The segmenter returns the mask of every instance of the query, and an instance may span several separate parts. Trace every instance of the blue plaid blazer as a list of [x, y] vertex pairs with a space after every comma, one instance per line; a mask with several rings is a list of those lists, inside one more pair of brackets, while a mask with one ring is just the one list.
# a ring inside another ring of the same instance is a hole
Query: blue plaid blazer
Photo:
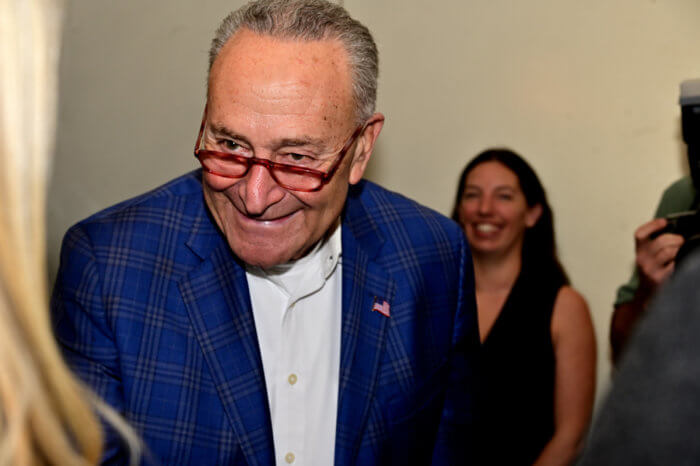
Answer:
[[[70, 365], [88, 385], [122, 414], [142, 436], [147, 450], [145, 464], [272, 465], [275, 459], [266, 388], [243, 264], [235, 257], [209, 215], [203, 199], [199, 170], [177, 179], [149, 193], [100, 212], [70, 228], [63, 241], [60, 269], [51, 302], [55, 331]], [[472, 452], [469, 443], [474, 411], [473, 376], [478, 341], [471, 257], [461, 230], [450, 220], [401, 196], [365, 181], [351, 187], [342, 216], [342, 332], [335, 465], [464, 464]], [[126, 460], [118, 437], [109, 431], [104, 463], [121, 464]], [[390, 302], [390, 318], [372, 310], [375, 296]]]

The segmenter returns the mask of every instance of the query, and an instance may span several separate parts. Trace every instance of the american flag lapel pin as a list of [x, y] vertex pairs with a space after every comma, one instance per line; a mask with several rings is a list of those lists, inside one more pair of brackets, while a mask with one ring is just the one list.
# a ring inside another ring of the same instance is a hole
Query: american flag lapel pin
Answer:
[[372, 310], [380, 313], [386, 317], [390, 317], [390, 304], [385, 300], [381, 298], [375, 296], [374, 299]]

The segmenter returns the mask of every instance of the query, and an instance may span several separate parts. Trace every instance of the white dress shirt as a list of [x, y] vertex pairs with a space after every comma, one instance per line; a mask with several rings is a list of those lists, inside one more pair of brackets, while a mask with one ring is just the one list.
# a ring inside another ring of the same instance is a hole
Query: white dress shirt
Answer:
[[277, 465], [333, 465], [334, 457], [340, 361], [342, 269], [339, 265], [341, 252], [341, 228], [339, 224], [330, 236], [323, 240], [306, 256], [296, 261], [267, 269], [247, 267], [247, 276], [264, 373], [270, 410], [276, 461]]

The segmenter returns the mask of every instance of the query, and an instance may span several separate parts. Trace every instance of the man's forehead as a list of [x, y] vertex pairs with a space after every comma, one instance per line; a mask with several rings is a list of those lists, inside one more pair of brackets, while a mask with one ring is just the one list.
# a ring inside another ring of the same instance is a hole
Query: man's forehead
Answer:
[[340, 42], [335, 40], [313, 41], [287, 40], [255, 33], [245, 29], [236, 33], [222, 48], [211, 69], [209, 84], [209, 99], [214, 111], [222, 110], [226, 113], [242, 111], [263, 117], [270, 115], [296, 115], [319, 120], [329, 125], [337, 125], [354, 118], [354, 102], [347, 53]]
[[337, 40], [321, 40], [311, 41], [279, 38], [254, 32], [247, 29], [242, 29], [232, 36], [221, 49], [212, 66], [210, 84], [231, 77], [253, 77], [257, 80], [282, 81], [296, 78], [312, 82], [327, 83], [350, 84], [350, 68], [347, 53], [341, 42]]

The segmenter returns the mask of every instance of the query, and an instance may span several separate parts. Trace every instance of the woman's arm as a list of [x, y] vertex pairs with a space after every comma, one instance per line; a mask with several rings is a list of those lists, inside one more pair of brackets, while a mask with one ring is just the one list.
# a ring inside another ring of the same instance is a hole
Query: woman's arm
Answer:
[[596, 347], [593, 327], [587, 304], [582, 296], [571, 287], [565, 285], [559, 292], [554, 305], [551, 326], [552, 338], [555, 356], [555, 379], [554, 402], [555, 432], [534, 464], [538, 466], [551, 465], [569, 465], [575, 460], [579, 452], [590, 421], [595, 391], [596, 361]]

